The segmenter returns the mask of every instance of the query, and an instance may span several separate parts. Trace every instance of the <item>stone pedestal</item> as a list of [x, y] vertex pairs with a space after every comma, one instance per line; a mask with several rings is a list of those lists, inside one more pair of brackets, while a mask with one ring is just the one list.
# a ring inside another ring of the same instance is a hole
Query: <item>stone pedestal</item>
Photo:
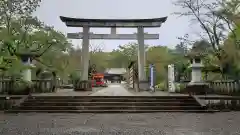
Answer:
[[76, 81], [74, 84], [74, 91], [92, 91], [92, 81], [88, 80], [84, 80], [82, 81]]
[[148, 81], [147, 80], [145, 81], [139, 81], [139, 90], [147, 90], [145, 91], [149, 90], [150, 85]]

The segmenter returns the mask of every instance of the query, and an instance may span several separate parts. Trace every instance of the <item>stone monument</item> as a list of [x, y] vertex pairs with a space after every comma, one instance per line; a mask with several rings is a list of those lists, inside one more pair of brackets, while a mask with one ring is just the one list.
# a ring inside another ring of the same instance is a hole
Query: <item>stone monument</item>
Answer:
[[168, 91], [172, 93], [176, 92], [175, 91], [175, 83], [174, 85], [175, 80], [174, 69], [174, 64], [170, 64], [169, 66], [168, 64]]

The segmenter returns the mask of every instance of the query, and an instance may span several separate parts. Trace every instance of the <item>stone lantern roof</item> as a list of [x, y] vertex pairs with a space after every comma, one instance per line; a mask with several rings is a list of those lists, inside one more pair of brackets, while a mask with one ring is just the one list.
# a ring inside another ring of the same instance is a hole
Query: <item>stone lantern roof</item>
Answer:
[[15, 54], [18, 56], [23, 57], [39, 57], [40, 55], [38, 53], [34, 52], [26, 52], [22, 53], [24, 52], [20, 52]]
[[193, 50], [192, 50], [186, 54], [185, 57], [192, 59], [201, 58], [205, 57], [207, 55], [204, 53]]

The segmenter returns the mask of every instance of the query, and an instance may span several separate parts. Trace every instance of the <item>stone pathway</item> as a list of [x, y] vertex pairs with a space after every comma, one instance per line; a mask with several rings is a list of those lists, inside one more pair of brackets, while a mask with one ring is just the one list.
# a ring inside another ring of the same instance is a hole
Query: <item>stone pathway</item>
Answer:
[[134, 94], [125, 89], [122, 85], [118, 84], [110, 84], [108, 87], [98, 91], [92, 94], [89, 95], [91, 96], [134, 96]]
[[240, 112], [229, 112], [227, 113], [201, 114], [199, 113], [159, 113], [137, 114], [48, 114], [43, 113], [11, 114], [0, 114], [0, 135], [82, 135], [86, 134], [93, 135], [240, 135], [239, 122], [240, 124]]

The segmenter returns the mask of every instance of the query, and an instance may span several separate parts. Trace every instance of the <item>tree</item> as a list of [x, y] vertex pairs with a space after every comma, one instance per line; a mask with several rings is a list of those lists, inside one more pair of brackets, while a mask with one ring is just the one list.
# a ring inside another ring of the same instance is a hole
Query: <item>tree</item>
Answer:
[[157, 75], [157, 82], [160, 83], [162, 81], [167, 79], [167, 73], [165, 67], [167, 67], [168, 64], [173, 64], [171, 63], [172, 61], [172, 57], [170, 53], [169, 54], [169, 49], [167, 47], [163, 46], [151, 46], [153, 47], [149, 47], [147, 51], [147, 65], [145, 66], [148, 66], [148, 64], [154, 64], [156, 69]]
[[39, 5], [40, 0], [14, 0], [8, 1], [10, 0], [5, 0], [0, 2], [0, 20], [1, 24], [0, 24], [3, 28], [1, 31], [1, 36], [5, 35], [2, 42], [4, 45], [2, 46], [7, 46], [9, 53], [13, 55], [14, 52], [15, 54], [16, 49], [20, 47], [20, 45], [25, 43], [26, 41], [25, 37], [26, 37], [28, 31], [33, 31], [34, 29], [38, 29], [41, 24], [36, 18], [32, 18], [31, 15], [36, 9]]
[[180, 42], [180, 44], [178, 44], [175, 46], [175, 50], [174, 51], [179, 54], [185, 55], [186, 51], [187, 53], [187, 48], [186, 44], [183, 43], [185, 42]]
[[[228, 18], [232, 18], [228, 15], [226, 11], [230, 11], [223, 6], [227, 4], [227, 1], [223, 0], [212, 1], [210, 0], [176, 0], [178, 1], [174, 2], [175, 5], [180, 7], [186, 11], [178, 12], [174, 13], [181, 16], [186, 16], [190, 17], [192, 22], [196, 23], [197, 22], [203, 30], [199, 35], [202, 39], [208, 41], [211, 45], [217, 57], [218, 57], [220, 61], [222, 58], [221, 54], [223, 50], [222, 51], [221, 45], [222, 47], [222, 41], [224, 41], [228, 36], [228, 32], [231, 31], [233, 32], [233, 29], [235, 25], [234, 21]], [[225, 10], [218, 10], [220, 9], [227, 9]]]
[[[63, 53], [67, 51], [71, 45], [67, 40], [65, 36], [60, 32], [56, 31], [51, 27], [45, 25], [36, 18], [32, 17], [31, 15], [36, 9], [39, 5], [40, 0], [6, 0], [0, 2], [0, 15], [1, 13], [0, 19], [1, 27], [0, 31], [0, 35], [1, 39], [0, 38], [1, 53], [5, 58], [12, 57], [9, 59], [19, 60], [18, 55], [16, 54], [23, 53], [29, 53], [38, 54], [39, 58], [34, 58], [36, 62], [37, 66], [44, 67], [52, 68], [56, 68], [61, 71], [64, 69], [63, 64], [68, 62], [64, 61], [57, 61], [58, 58], [62, 57]], [[21, 70], [20, 66], [14, 66], [11, 64], [8, 65], [12, 68], [17, 68], [17, 70]], [[60, 62], [60, 65], [56, 64]], [[55, 67], [52, 65], [56, 65]]]
[[103, 51], [102, 45], [98, 44], [100, 45], [90, 45], [91, 50], [90, 53], [90, 65], [88, 66], [91, 66], [95, 65], [96, 67], [96, 72], [104, 72], [104, 71], [107, 66], [107, 54], [108, 53], [104, 52]]
[[202, 40], [198, 41], [197, 41], [193, 44], [192, 49], [195, 51], [205, 53], [209, 52], [211, 49], [211, 45], [208, 41]]
[[138, 52], [137, 49], [138, 51], [138, 44], [134, 43], [128, 43], [130, 44], [120, 45], [117, 47], [120, 49], [118, 49], [123, 55], [127, 57], [127, 60], [131, 61], [136, 60], [137, 60], [137, 56]]
[[177, 6], [182, 7], [183, 11], [174, 13], [177, 15], [190, 17], [192, 22], [194, 23], [198, 23], [202, 30], [199, 34], [202, 40], [209, 42], [212, 48], [214, 54], [218, 59], [220, 61], [220, 65], [223, 73], [227, 67], [230, 63], [226, 60], [228, 56], [226, 52], [223, 48], [223, 43], [228, 37], [228, 33], [231, 32], [234, 36], [233, 45], [236, 46], [237, 44], [237, 38], [235, 33], [235, 29], [237, 26], [235, 22], [236, 22], [236, 16], [234, 13], [236, 10], [237, 5], [239, 5], [239, 4], [238, 0], [234, 0], [230, 2], [226, 0], [218, 0], [214, 1], [210, 0], [177, 0], [177, 1], [173, 3]]

